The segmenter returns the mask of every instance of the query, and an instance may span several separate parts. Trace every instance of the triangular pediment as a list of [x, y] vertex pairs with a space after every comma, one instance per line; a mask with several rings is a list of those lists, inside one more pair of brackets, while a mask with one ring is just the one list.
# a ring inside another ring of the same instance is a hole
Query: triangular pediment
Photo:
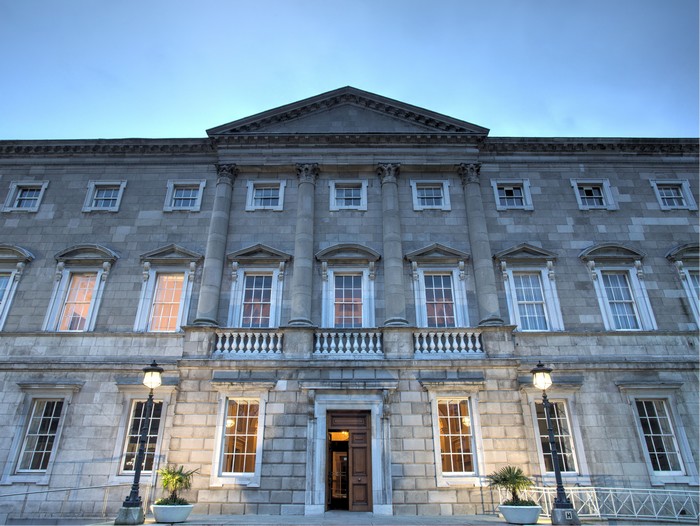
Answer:
[[409, 262], [413, 262], [425, 264], [452, 264], [461, 261], [466, 261], [470, 259], [470, 254], [436, 243], [404, 255]]
[[528, 262], [526, 261], [539, 262], [549, 260], [555, 260], [557, 256], [552, 252], [546, 250], [526, 243], [523, 243], [497, 253], [493, 256], [498, 260], [507, 261]]
[[489, 129], [428, 110], [351, 87], [345, 87], [270, 110], [207, 130], [208, 136], [220, 136], [244, 134], [364, 134], [368, 133], [393, 134], [459, 134], [481, 136], [487, 136]]
[[292, 257], [291, 255], [262, 244], [259, 244], [227, 254], [227, 258], [230, 262], [233, 261], [248, 265], [277, 263], [289, 261]]
[[197, 262], [204, 257], [200, 254], [189, 250], [175, 244], [171, 244], [143, 254], [140, 257], [141, 261], [162, 264], [181, 264], [189, 262]]

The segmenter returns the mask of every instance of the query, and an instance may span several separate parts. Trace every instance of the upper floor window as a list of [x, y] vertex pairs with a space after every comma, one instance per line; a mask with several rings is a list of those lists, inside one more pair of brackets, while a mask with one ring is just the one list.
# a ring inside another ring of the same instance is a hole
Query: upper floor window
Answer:
[[330, 191], [330, 210], [333, 211], [350, 209], [359, 210], [367, 210], [367, 180], [359, 181], [350, 180], [350, 181], [329, 181]]
[[451, 209], [449, 194], [449, 181], [419, 181], [411, 180], [410, 183], [412, 190], [414, 210], [425, 210], [429, 209], [446, 210], [446, 211]]
[[282, 294], [286, 263], [291, 259], [290, 255], [261, 244], [259, 244], [227, 255], [232, 271], [232, 285], [228, 323], [228, 327], [261, 328], [273, 328], [279, 326], [282, 301]]
[[418, 327], [434, 327], [439, 328], [462, 327], [468, 326], [468, 318], [465, 281], [466, 277], [465, 268], [469, 255], [441, 245], [435, 244], [420, 250], [411, 253], [405, 256], [411, 263], [413, 272], [414, 292], [416, 311], [416, 319]]
[[491, 182], [493, 188], [496, 201], [497, 210], [519, 209], [526, 210], [532, 210], [533, 206], [530, 191], [530, 184], [528, 179], [523, 180], [495, 180]]
[[6, 212], [11, 211], [37, 212], [41, 203], [43, 196], [48, 185], [48, 181], [11, 181], [10, 188], [2, 210]]
[[82, 210], [84, 212], [101, 211], [118, 212], [124, 190], [127, 181], [89, 181], [86, 197]]
[[655, 192], [659, 204], [662, 210], [676, 210], [680, 209], [691, 210], [697, 210], [698, 208], [692, 193], [688, 180], [651, 180], [650, 183]]
[[206, 181], [202, 180], [169, 180], [167, 184], [167, 190], [164, 208], [164, 211], [200, 211], [202, 196]]
[[700, 325], [700, 270], [699, 266], [700, 252], [700, 248], [697, 243], [693, 243], [680, 246], [675, 248], [667, 254], [667, 258], [674, 263], [687, 298], [689, 306], [694, 318], [695, 324]]
[[55, 275], [55, 283], [45, 320], [43, 330], [51, 331], [80, 332], [93, 330], [106, 281], [112, 266], [118, 257], [113, 251], [98, 245], [79, 245], [70, 248], [56, 255], [57, 264]]
[[196, 266], [203, 256], [175, 245], [171, 245], [148, 253], [141, 256], [143, 264], [143, 284], [134, 329], [136, 331], [161, 332], [177, 332], [187, 323], [188, 313]]
[[369, 248], [358, 245], [346, 244], [331, 247], [318, 253], [315, 257], [321, 262], [323, 279], [322, 298], [322, 327], [350, 328], [373, 327], [375, 323], [374, 302], [374, 291], [375, 263], [379, 258], [379, 254]]
[[606, 330], [656, 330], [657, 328], [645, 286], [641, 260], [644, 254], [622, 246], [609, 244], [596, 246], [586, 250], [581, 255], [589, 268], [605, 325]]
[[286, 181], [274, 180], [258, 180], [247, 182], [247, 190], [246, 211], [261, 210], [268, 210], [279, 211], [283, 210]]
[[576, 198], [580, 209], [582, 210], [601, 209], [614, 210], [618, 208], [613, 196], [610, 184], [607, 179], [572, 179], [571, 184], [574, 189]]
[[16, 290], [23, 273], [26, 264], [33, 260], [34, 256], [29, 252], [23, 248], [7, 244], [0, 244], [0, 331], [3, 328]]

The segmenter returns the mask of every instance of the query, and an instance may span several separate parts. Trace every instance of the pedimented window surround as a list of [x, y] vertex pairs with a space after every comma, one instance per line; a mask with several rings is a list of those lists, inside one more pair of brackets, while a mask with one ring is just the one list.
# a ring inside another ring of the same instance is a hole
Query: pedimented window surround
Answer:
[[3, 328], [18, 285], [27, 264], [33, 260], [34, 256], [27, 250], [19, 246], [7, 244], [0, 244], [0, 331]]
[[700, 269], [699, 265], [700, 255], [700, 245], [694, 243], [679, 246], [669, 252], [666, 257], [675, 267], [686, 295], [687, 300], [695, 319], [697, 325], [700, 325], [700, 301], [698, 295], [698, 289], [700, 277]]

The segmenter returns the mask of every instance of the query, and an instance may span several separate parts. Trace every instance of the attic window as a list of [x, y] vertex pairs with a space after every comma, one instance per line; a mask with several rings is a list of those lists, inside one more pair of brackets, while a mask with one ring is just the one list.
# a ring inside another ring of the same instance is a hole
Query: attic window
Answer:
[[448, 188], [450, 184], [446, 181], [412, 181], [410, 183], [412, 190], [414, 210], [443, 210], [448, 211], [451, 209]]
[[283, 210], [284, 198], [285, 181], [261, 181], [248, 181], [247, 188], [246, 211], [263, 210], [268, 210], [279, 211]]

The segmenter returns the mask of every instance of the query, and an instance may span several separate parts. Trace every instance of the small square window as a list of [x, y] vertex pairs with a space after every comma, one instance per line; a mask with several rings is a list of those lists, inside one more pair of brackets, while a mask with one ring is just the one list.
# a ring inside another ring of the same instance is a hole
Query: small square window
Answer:
[[497, 181], [492, 181], [492, 185], [496, 201], [497, 210], [519, 209], [524, 210], [532, 210], [533, 208], [530, 190], [530, 185], [528, 180], [501, 180]]
[[580, 210], [593, 210], [597, 209], [606, 210], [614, 210], [618, 208], [614, 200], [610, 185], [608, 179], [592, 180], [582, 180], [572, 179], [571, 184], [575, 191], [575, 194]]
[[276, 181], [248, 181], [248, 187], [246, 205], [246, 211], [261, 210], [267, 210], [280, 211], [283, 209], [284, 197], [285, 181], [274, 180]]
[[48, 181], [13, 181], [10, 186], [10, 189], [3, 207], [3, 211], [12, 211], [37, 212], [41, 203], [44, 193], [48, 185]]
[[414, 210], [426, 210], [433, 209], [446, 211], [451, 209], [448, 188], [450, 184], [446, 181], [410, 181], [413, 196]]
[[329, 182], [330, 190], [330, 211], [345, 210], [367, 210], [367, 180], [363, 181], [333, 181]]
[[665, 180], [652, 180], [650, 182], [655, 192], [657, 199], [662, 210], [697, 210], [698, 208], [690, 188], [689, 182], [686, 180], [681, 181]]
[[167, 190], [164, 211], [199, 211], [201, 207], [201, 203], [203, 191], [206, 184], [205, 180], [169, 180]]
[[115, 181], [103, 182], [89, 181], [88, 188], [82, 212], [101, 211], [118, 212], [124, 189], [126, 185], [126, 181]]

